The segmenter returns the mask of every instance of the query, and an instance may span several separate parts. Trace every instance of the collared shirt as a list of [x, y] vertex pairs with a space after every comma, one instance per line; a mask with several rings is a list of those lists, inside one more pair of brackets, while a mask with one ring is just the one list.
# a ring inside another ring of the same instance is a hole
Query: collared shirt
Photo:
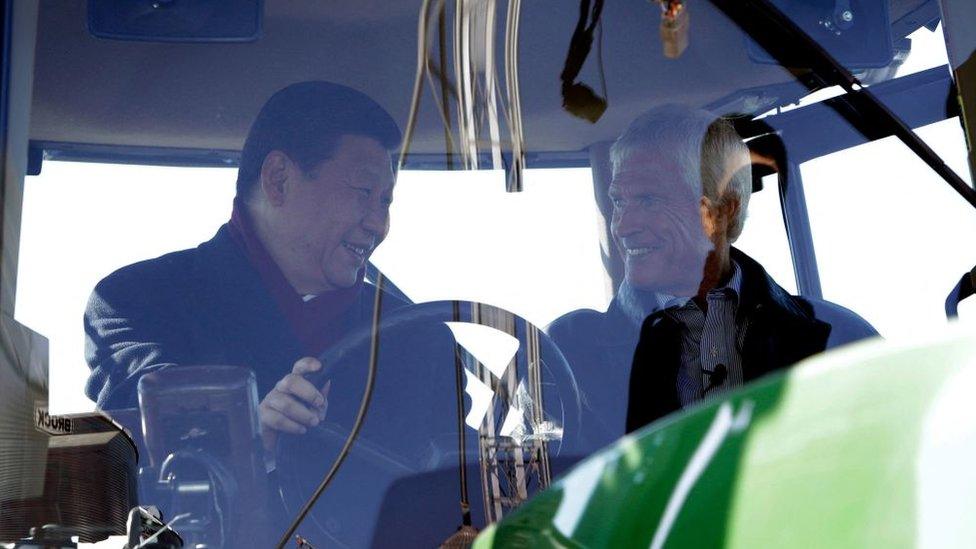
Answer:
[[733, 260], [731, 276], [725, 285], [708, 291], [705, 297], [707, 306], [703, 312], [694, 300], [688, 300], [683, 305], [670, 307], [665, 313], [680, 325], [681, 342], [680, 365], [677, 377], [677, 391], [682, 406], [688, 406], [715, 392], [742, 385], [743, 379], [741, 356], [742, 326], [737, 323], [737, 310], [741, 293], [742, 275], [740, 267]]

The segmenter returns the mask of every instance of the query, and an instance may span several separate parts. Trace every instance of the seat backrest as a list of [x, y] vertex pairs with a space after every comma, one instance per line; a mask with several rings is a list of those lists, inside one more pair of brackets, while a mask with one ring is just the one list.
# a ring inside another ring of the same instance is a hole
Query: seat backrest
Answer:
[[827, 343], [828, 349], [854, 342], [879, 335], [876, 329], [858, 314], [840, 305], [828, 301], [804, 297], [812, 306], [816, 318], [831, 325], [831, 331]]

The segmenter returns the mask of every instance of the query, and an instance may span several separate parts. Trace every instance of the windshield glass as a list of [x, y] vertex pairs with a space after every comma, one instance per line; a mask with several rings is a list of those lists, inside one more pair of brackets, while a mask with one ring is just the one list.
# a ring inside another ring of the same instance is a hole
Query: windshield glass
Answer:
[[[542, 3], [424, 2], [267, 3], [252, 34], [182, 6], [98, 15], [73, 4], [41, 1], [34, 61], [30, 148], [40, 167], [24, 180], [14, 318], [49, 341], [49, 393], [41, 408], [52, 415], [105, 413], [129, 432], [138, 451], [137, 503], [157, 506], [185, 540], [217, 547], [272, 545], [286, 532], [316, 546], [431, 546], [502, 519], [583, 459], [633, 431], [834, 349], [880, 337], [899, 342], [947, 326], [946, 297], [976, 260], [963, 236], [976, 232], [972, 196], [954, 189], [930, 166], [939, 159], [972, 191], [966, 148], [937, 2], [771, 2], [799, 29], [819, 48], [777, 42], [740, 21], [733, 2]], [[934, 153], [927, 162], [892, 129], [902, 122]], [[287, 531], [332, 466], [338, 471], [295, 530]], [[116, 517], [102, 517], [89, 542], [111, 532]], [[32, 516], [2, 527], [14, 532]]]

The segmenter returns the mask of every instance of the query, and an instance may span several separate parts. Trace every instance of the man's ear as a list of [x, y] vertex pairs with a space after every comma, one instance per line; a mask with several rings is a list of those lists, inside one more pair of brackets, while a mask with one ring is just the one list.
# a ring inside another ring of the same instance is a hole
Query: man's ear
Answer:
[[705, 196], [701, 196], [699, 203], [699, 211], [703, 230], [706, 236], [711, 240], [716, 231], [718, 220], [718, 211], [717, 204]]
[[701, 197], [699, 205], [703, 230], [711, 241], [720, 233], [727, 236], [729, 229], [735, 221], [741, 206], [740, 200], [733, 193], [725, 193], [719, 201], [714, 201], [705, 196]]
[[292, 167], [292, 161], [282, 151], [274, 150], [267, 154], [262, 165], [259, 182], [262, 193], [265, 199], [270, 205], [279, 206], [284, 203], [287, 190], [287, 185]]
[[721, 206], [725, 223], [726, 235], [729, 229], [735, 222], [738, 217], [741, 206], [741, 202], [739, 197], [728, 191], [723, 198]]

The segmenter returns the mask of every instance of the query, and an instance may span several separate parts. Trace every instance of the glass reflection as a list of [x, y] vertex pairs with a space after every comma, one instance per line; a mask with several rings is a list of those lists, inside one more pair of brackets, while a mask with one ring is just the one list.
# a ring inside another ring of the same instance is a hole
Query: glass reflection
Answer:
[[624, 261], [624, 279], [606, 313], [579, 310], [555, 321], [549, 330], [572, 364], [588, 407], [585, 440], [596, 448], [683, 407], [825, 350], [831, 323], [817, 319], [813, 303], [790, 295], [772, 280], [760, 264], [732, 246], [742, 232], [753, 187], [750, 152], [729, 121], [709, 113], [679, 105], [663, 105], [637, 117], [609, 149], [612, 177], [608, 192], [612, 207], [611, 235]]
[[[352, 88], [324, 82], [306, 82], [285, 87], [270, 98], [253, 123], [243, 151], [231, 219], [202, 245], [122, 268], [98, 283], [85, 316], [90, 398], [144, 437], [143, 499], [159, 504], [164, 515], [182, 518], [181, 534], [191, 542], [234, 547], [250, 539], [272, 544], [309, 498], [332, 464], [346, 458], [346, 440], [356, 440], [340, 475], [319, 500], [303, 530], [341, 545], [398, 545], [408, 529], [420, 546], [441, 543], [458, 527], [479, 528], [511, 511], [582, 456], [576, 445], [582, 416], [573, 372], [556, 346], [535, 325], [503, 309], [479, 303], [437, 302], [414, 306], [390, 281], [380, 291], [368, 260], [389, 231], [394, 179], [392, 155], [401, 138], [394, 120], [370, 98]], [[455, 337], [450, 328], [477, 324], [509, 338]], [[396, 529], [382, 528], [391, 506], [399, 510]], [[367, 390], [369, 364], [375, 364], [376, 384]], [[370, 421], [358, 422], [364, 397]]]

